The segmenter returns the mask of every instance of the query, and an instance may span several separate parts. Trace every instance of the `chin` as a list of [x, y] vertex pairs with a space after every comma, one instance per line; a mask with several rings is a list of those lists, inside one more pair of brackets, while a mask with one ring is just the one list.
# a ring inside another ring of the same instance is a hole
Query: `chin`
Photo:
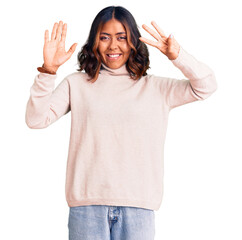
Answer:
[[116, 66], [110, 66], [109, 68], [113, 69], [117, 69], [121, 67], [123, 65], [118, 65]]
[[112, 64], [104, 63], [106, 66], [112, 69], [116, 69], [120, 68], [123, 64]]

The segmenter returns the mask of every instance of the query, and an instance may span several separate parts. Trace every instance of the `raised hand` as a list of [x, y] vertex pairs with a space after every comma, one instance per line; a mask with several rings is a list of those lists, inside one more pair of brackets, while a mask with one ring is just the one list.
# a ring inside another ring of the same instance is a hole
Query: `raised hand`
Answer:
[[156, 32], [147, 26], [148, 25], [143, 24], [142, 27], [155, 38], [158, 42], [153, 41], [142, 37], [139, 38], [140, 40], [141, 41], [157, 48], [171, 60], [173, 60], [177, 58], [180, 50], [180, 46], [174, 38], [175, 37], [166, 37], [166, 36], [160, 27], [153, 21], [151, 23], [156, 30], [158, 32]]
[[52, 72], [56, 72], [58, 68], [70, 58], [76, 49], [77, 43], [74, 43], [66, 53], [65, 48], [65, 42], [67, 29], [67, 25], [65, 22], [64, 26], [62, 21], [60, 21], [59, 24], [57, 23], [54, 24], [51, 36], [51, 38], [49, 41], [49, 33], [47, 29], [45, 32], [45, 38], [43, 54], [44, 54], [44, 68]]

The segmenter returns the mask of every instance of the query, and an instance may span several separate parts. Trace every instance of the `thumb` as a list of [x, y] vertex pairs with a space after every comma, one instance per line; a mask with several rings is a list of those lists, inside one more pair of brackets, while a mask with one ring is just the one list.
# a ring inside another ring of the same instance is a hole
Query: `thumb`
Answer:
[[172, 43], [174, 38], [173, 34], [170, 34], [168, 39], [168, 43], [172, 44], [170, 43]]
[[68, 58], [72, 57], [71, 56], [74, 52], [76, 48], [77, 44], [78, 43], [74, 43], [70, 48], [67, 53]]
[[174, 42], [174, 38], [173, 34], [170, 34], [167, 41], [169, 51], [171, 51], [173, 47]]

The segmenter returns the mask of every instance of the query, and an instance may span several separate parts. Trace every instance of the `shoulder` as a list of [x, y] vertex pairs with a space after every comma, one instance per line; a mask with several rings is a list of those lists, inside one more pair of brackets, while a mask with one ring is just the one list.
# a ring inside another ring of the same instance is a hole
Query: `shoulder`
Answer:
[[74, 72], [67, 75], [65, 78], [69, 80], [80, 79], [87, 79], [88, 77], [88, 75], [86, 73], [78, 71], [79, 72]]
[[153, 75], [153, 74], [151, 75], [146, 75], [145, 78], [147, 79], [146, 81], [153, 85], [156, 89], [160, 89], [160, 90], [165, 92], [167, 90], [179, 80], [174, 78], [162, 76]]
[[89, 77], [87, 73], [78, 71], [79, 72], [74, 72], [69, 74], [65, 77], [66, 81], [68, 81], [70, 85], [81, 84], [83, 82], [88, 82]]
[[169, 82], [172, 78], [162, 76], [158, 76], [153, 74], [147, 74], [147, 75], [143, 77], [142, 76], [143, 80], [148, 81], [151, 83], [151, 82], [155, 84], [163, 84]]

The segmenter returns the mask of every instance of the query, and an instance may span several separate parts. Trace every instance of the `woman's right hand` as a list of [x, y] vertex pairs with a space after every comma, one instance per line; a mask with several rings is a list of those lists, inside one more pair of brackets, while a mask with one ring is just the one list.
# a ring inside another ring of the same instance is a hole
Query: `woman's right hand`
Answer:
[[65, 22], [64, 26], [62, 21], [60, 21], [59, 24], [57, 23], [54, 24], [51, 36], [51, 40], [49, 40], [49, 32], [47, 29], [45, 32], [45, 40], [43, 53], [44, 55], [44, 65], [43, 65], [45, 69], [51, 72], [56, 72], [59, 67], [63, 64], [71, 57], [75, 50], [78, 43], [74, 43], [66, 53], [65, 48], [65, 42], [67, 29], [67, 25]]

